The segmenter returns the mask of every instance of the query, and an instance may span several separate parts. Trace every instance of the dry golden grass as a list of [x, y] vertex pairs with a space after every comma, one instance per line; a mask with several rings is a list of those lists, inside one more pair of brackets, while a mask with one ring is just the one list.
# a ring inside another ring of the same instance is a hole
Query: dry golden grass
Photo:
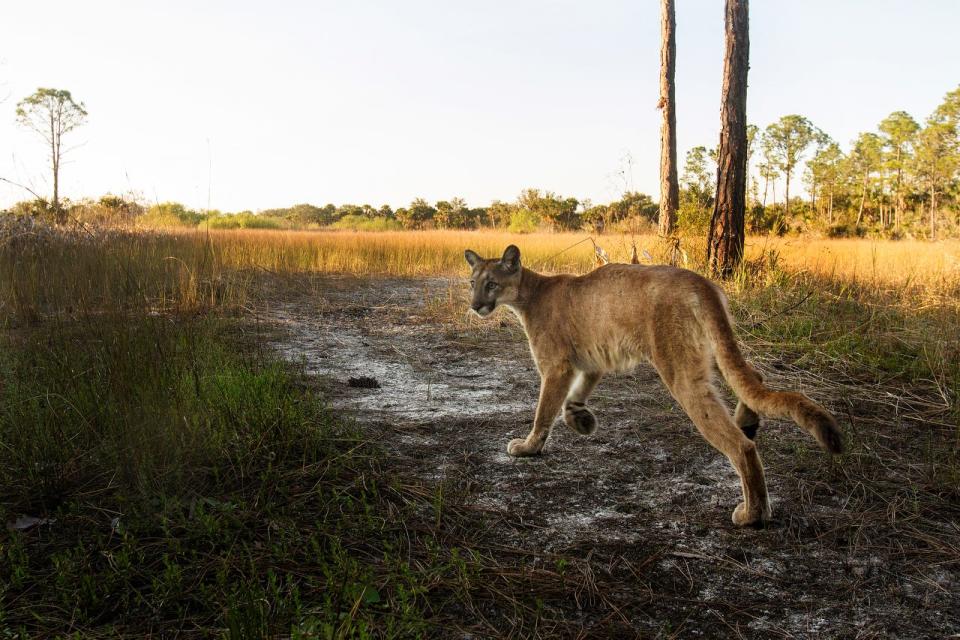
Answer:
[[[463, 249], [470, 248], [485, 256], [498, 256], [510, 242], [521, 248], [525, 265], [541, 271], [583, 273], [595, 267], [593, 240], [603, 247], [613, 261], [627, 262], [635, 242], [643, 262], [664, 262], [668, 248], [653, 235], [606, 235], [592, 238], [588, 233], [541, 233], [521, 235], [492, 231], [450, 231], [386, 232], [229, 230], [221, 231], [105, 231], [93, 233], [49, 233], [38, 239], [34, 233], [0, 239], [0, 258], [4, 259], [4, 282], [0, 283], [0, 302], [15, 308], [54, 309], [84, 300], [86, 309], [100, 304], [190, 308], [243, 305], [243, 285], [250, 273], [263, 270], [280, 274], [330, 272], [367, 276], [466, 276]], [[734, 291], [757, 284], [769, 285], [786, 275], [834, 283], [843, 292], [854, 286], [859, 294], [908, 309], [933, 306], [955, 309], [960, 295], [960, 241], [924, 242], [750, 237], [747, 242], [745, 272], [729, 286]], [[705, 243], [699, 238], [682, 238], [684, 267], [701, 269]]]
[[[463, 250], [468, 247], [487, 257], [497, 255], [511, 242], [521, 248], [526, 266], [549, 272], [584, 272], [594, 266], [593, 244], [586, 232], [514, 234], [497, 231], [417, 231], [387, 232], [242, 230], [238, 231], [179, 231], [171, 233], [189, 241], [211, 244], [225, 265], [242, 268], [259, 267], [280, 271], [311, 271], [400, 276], [456, 275], [464, 273]], [[960, 280], [960, 240], [935, 242], [852, 239], [817, 239], [752, 237], [747, 240], [746, 257], [753, 261], [775, 251], [784, 267], [845, 280], [899, 286], [933, 285], [937, 287]], [[634, 241], [642, 255], [645, 250], [657, 262], [666, 253], [663, 244], [652, 234], [633, 235], [591, 236], [616, 261], [628, 262]], [[682, 239], [688, 267], [698, 267], [705, 245], [699, 236]]]
[[776, 253], [784, 268], [794, 272], [802, 272], [851, 284], [867, 285], [897, 295], [908, 293], [934, 297], [945, 303], [955, 302], [960, 282], [960, 241], [952, 240], [933, 243], [919, 240], [897, 241], [856, 239], [751, 238], [747, 244], [747, 259], [755, 259], [771, 251]]
[[[463, 249], [470, 248], [486, 256], [498, 256], [510, 242], [520, 246], [526, 266], [546, 272], [585, 272], [596, 266], [590, 234], [582, 233], [516, 235], [492, 231], [371, 232], [234, 230], [228, 231], [124, 231], [70, 232], [33, 229], [19, 233], [15, 231], [0, 239], [0, 307], [9, 321], [27, 321], [83, 311], [178, 311], [241, 310], [248, 304], [253, 284], [262, 284], [264, 271], [283, 276], [312, 273], [342, 273], [365, 277], [466, 277]], [[944, 397], [956, 398], [960, 377], [960, 241], [940, 242], [806, 239], [753, 237], [748, 240], [745, 267], [726, 287], [745, 330], [756, 324], [754, 339], [772, 351], [795, 350], [819, 361], [870, 371], [877, 380], [888, 376], [933, 382]], [[594, 238], [614, 261], [628, 261], [634, 241], [643, 261], [663, 262], [669, 248], [653, 235], [608, 235]], [[686, 267], [701, 268], [704, 243], [699, 237], [681, 240]], [[275, 297], [283, 292], [265, 291]]]

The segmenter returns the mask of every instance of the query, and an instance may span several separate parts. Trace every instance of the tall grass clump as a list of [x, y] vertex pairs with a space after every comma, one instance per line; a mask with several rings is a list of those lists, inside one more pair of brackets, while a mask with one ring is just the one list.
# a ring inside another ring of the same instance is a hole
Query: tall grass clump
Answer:
[[17, 323], [38, 321], [45, 318], [84, 313], [170, 311], [237, 310], [246, 303], [251, 278], [235, 267], [223, 264], [221, 254], [203, 233], [173, 234], [113, 229], [57, 229], [21, 221], [0, 229], [0, 307], [5, 321]]

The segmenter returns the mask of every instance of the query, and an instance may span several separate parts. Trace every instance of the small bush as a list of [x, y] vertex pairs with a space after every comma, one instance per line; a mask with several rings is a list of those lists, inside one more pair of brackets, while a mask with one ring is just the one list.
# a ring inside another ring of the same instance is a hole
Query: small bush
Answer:
[[511, 214], [508, 230], [513, 233], [533, 233], [537, 230], [541, 221], [538, 215], [534, 212], [525, 208], [520, 208]]
[[167, 202], [151, 206], [148, 210], [138, 221], [141, 225], [149, 227], [194, 227], [204, 218], [204, 214], [186, 208], [183, 204], [174, 202]]
[[867, 232], [865, 228], [851, 223], [845, 223], [843, 224], [838, 224], [828, 227], [827, 232], [827, 236], [831, 238], [861, 238], [866, 236]]
[[704, 231], [708, 228], [710, 217], [706, 209], [693, 206], [681, 206], [678, 211], [677, 227], [688, 232], [699, 232]]
[[69, 218], [82, 223], [103, 226], [125, 225], [134, 222], [138, 217], [143, 215], [145, 208], [133, 198], [108, 194], [103, 196], [98, 200], [84, 199], [69, 207]]
[[361, 215], [347, 215], [331, 225], [330, 228], [346, 230], [367, 231], [395, 231], [402, 230], [403, 226], [399, 221], [380, 216], [371, 218]]
[[235, 214], [218, 214], [210, 216], [198, 224], [199, 229], [283, 229], [289, 227], [289, 223], [282, 219], [270, 216], [257, 215], [247, 211]]
[[[8, 211], [15, 216], [32, 218], [51, 222], [55, 221], [56, 216], [52, 204], [45, 199], [37, 198], [38, 199], [16, 202]], [[64, 202], [61, 206], [67, 206]]]

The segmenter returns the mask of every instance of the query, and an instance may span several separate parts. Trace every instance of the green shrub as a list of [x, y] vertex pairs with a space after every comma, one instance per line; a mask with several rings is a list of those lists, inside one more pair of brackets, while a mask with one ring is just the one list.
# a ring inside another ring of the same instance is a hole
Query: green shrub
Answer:
[[677, 215], [677, 226], [687, 232], [698, 231], [706, 231], [709, 226], [710, 220], [712, 216], [712, 209], [701, 205], [691, 200], [684, 200], [679, 207]]
[[174, 202], [167, 202], [151, 206], [144, 215], [140, 217], [138, 222], [143, 226], [154, 227], [194, 227], [204, 218], [204, 214], [186, 208], [183, 204]]
[[330, 228], [346, 230], [369, 231], [391, 231], [402, 230], [403, 226], [399, 221], [381, 216], [371, 218], [361, 215], [355, 215], [347, 215], [331, 225]]
[[507, 230], [514, 233], [531, 233], [537, 230], [541, 222], [539, 216], [534, 212], [525, 208], [520, 208], [513, 212], [510, 217], [510, 222]]
[[99, 200], [85, 199], [73, 204], [69, 208], [69, 216], [74, 220], [88, 224], [99, 225], [122, 225], [131, 223], [144, 214], [145, 208], [134, 199], [108, 194], [103, 196]]
[[[9, 212], [16, 216], [33, 218], [50, 222], [54, 222], [56, 218], [55, 211], [52, 205], [48, 200], [42, 198], [38, 198], [33, 200], [20, 201], [10, 207]], [[70, 206], [65, 199], [61, 201], [61, 206]]]
[[253, 214], [252, 212], [247, 211], [234, 214], [215, 214], [208, 217], [198, 224], [199, 229], [282, 229], [289, 228], [290, 224], [286, 221], [277, 217]]

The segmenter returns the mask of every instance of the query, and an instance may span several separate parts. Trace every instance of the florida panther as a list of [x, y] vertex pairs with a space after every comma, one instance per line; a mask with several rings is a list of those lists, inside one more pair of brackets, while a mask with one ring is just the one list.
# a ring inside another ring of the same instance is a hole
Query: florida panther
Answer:
[[[470, 249], [464, 255], [471, 268], [472, 310], [485, 317], [502, 304], [520, 318], [542, 381], [533, 427], [526, 438], [510, 440], [506, 451], [513, 456], [539, 455], [561, 408], [565, 423], [582, 435], [594, 433], [598, 420], [585, 403], [604, 373], [627, 371], [648, 360], [705, 439], [728, 458], [741, 479], [743, 500], [731, 514], [735, 525], [759, 525], [771, 516], [763, 469], [754, 440], [759, 424], [759, 414], [792, 419], [831, 453], [841, 452], [841, 438], [834, 416], [801, 393], [775, 391], [765, 386], [759, 373], [745, 361], [734, 337], [725, 296], [718, 286], [692, 271], [666, 266], [608, 264], [582, 276], [565, 275], [545, 276], [521, 266], [520, 250], [511, 244], [499, 259], [484, 259]], [[733, 417], [717, 394], [712, 382], [715, 364], [739, 399]]]

